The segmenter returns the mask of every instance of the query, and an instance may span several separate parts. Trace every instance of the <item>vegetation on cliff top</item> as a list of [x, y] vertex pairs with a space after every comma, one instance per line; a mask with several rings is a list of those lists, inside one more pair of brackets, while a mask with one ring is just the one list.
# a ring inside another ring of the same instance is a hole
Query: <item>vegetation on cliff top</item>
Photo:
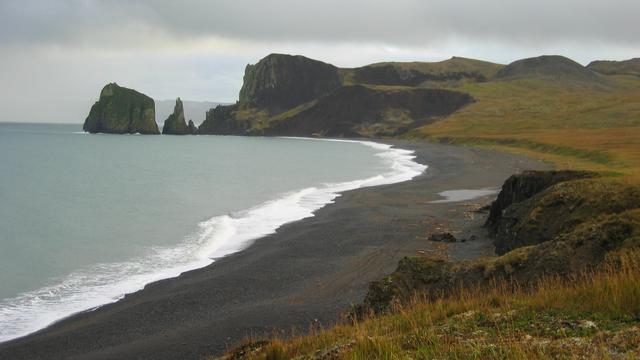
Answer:
[[83, 130], [92, 133], [109, 133], [124, 134], [129, 133], [152, 134], [159, 134], [158, 126], [155, 121], [155, 104], [153, 99], [132, 89], [121, 87], [114, 83], [110, 83], [103, 88], [100, 95], [99, 101], [93, 105], [87, 118], [83, 126]]

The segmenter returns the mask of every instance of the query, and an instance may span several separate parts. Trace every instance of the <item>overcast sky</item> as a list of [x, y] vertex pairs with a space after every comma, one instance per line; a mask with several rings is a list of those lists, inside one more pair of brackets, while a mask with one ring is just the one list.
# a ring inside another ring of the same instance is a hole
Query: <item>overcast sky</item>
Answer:
[[640, 37], [638, 33], [639, 0], [542, 0], [530, 1], [508, 0], [394, 0], [390, 1], [356, 0], [303, 1], [299, 0], [214, 1], [122, 0], [0, 0], [0, 121], [40, 121], [81, 123], [103, 85], [114, 81], [142, 92], [156, 99], [180, 98], [203, 101], [234, 102], [237, 98], [245, 65], [273, 52], [299, 54], [347, 67], [359, 66], [378, 61], [439, 61], [455, 55], [505, 63], [521, 58], [547, 54], [562, 54], [584, 64], [596, 59], [626, 59], [640, 56]]

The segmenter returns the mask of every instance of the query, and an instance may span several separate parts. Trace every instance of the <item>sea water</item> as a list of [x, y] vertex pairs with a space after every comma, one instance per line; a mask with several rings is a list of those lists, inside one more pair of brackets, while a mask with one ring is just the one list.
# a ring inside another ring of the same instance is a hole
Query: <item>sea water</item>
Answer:
[[411, 152], [376, 143], [355, 141], [221, 136], [158, 136], [87, 134], [77, 125], [24, 124], [0, 123], [0, 342], [30, 333], [69, 315], [115, 301], [153, 281], [178, 275], [182, 272], [208, 265], [217, 258], [242, 250], [259, 237], [275, 232], [282, 224], [312, 216], [314, 211], [331, 202], [345, 190], [409, 180], [426, 170], [426, 166], [414, 162]]

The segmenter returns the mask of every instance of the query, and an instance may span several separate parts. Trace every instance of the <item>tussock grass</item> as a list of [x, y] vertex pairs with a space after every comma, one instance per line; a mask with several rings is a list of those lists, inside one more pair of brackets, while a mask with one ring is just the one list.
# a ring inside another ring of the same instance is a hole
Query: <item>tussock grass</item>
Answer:
[[[640, 314], [640, 249], [611, 253], [600, 268], [576, 274], [571, 278], [552, 276], [542, 277], [534, 287], [524, 288], [512, 282], [496, 281], [489, 286], [459, 288], [450, 295], [430, 301], [417, 295], [408, 305], [399, 306], [390, 315], [370, 316], [362, 320], [348, 320], [328, 330], [313, 329], [308, 336], [296, 336], [288, 339], [276, 338], [260, 344], [239, 358], [258, 359], [324, 358], [365, 359], [521, 359], [575, 358], [596, 359], [617, 358], [630, 359], [640, 357], [640, 331], [638, 318]], [[235, 356], [232, 351], [227, 358]]]

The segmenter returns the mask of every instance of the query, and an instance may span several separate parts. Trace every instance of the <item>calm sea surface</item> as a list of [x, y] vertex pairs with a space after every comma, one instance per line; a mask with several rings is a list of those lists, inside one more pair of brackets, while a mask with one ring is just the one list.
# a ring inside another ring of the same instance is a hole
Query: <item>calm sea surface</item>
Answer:
[[336, 197], [338, 192], [363, 186], [407, 180], [425, 169], [412, 161], [408, 151], [390, 149], [380, 144], [302, 139], [207, 136], [90, 135], [81, 132], [81, 125], [57, 125], [0, 123], [0, 341], [26, 334], [65, 316], [113, 301], [151, 281], [178, 275], [182, 271], [207, 265], [215, 258], [243, 249], [257, 237], [270, 233], [284, 223], [311, 216], [313, 212]]

